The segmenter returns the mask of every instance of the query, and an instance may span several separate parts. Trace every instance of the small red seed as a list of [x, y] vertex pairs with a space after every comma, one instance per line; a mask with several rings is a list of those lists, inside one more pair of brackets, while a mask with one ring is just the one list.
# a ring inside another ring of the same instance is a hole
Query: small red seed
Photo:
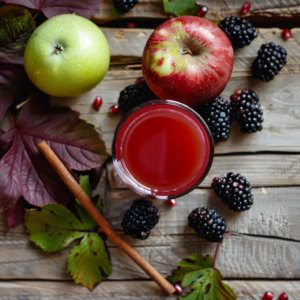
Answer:
[[171, 199], [166, 201], [168, 205], [172, 207], [176, 205], [176, 200], [175, 199]]
[[138, 84], [143, 84], [145, 81], [143, 77], [140, 77], [136, 79], [135, 83]]
[[274, 298], [274, 294], [271, 292], [266, 292], [264, 295], [262, 300], [272, 300]]
[[202, 6], [198, 12], [197, 15], [199, 17], [205, 17], [203, 16], [207, 13], [208, 9], [206, 6]]
[[247, 2], [242, 6], [241, 10], [241, 14], [247, 14], [250, 10], [250, 6], [251, 6], [249, 2]]
[[288, 297], [286, 293], [284, 292], [279, 296], [278, 300], [288, 300]]
[[111, 114], [115, 114], [120, 113], [121, 110], [120, 109], [118, 104], [116, 104], [112, 106], [109, 108], [109, 113]]
[[286, 40], [287, 40], [291, 37], [291, 33], [289, 29], [283, 29], [282, 36], [283, 39]]
[[127, 24], [128, 28], [135, 28], [136, 26], [137, 25], [133, 22], [130, 22]]
[[97, 111], [99, 111], [100, 108], [102, 104], [102, 100], [101, 96], [97, 96], [94, 101], [92, 105], [92, 108]]
[[233, 101], [237, 101], [238, 96], [234, 94], [232, 96], [231, 94], [230, 100]]
[[179, 284], [175, 284], [174, 288], [175, 288], [176, 293], [181, 294], [182, 292], [182, 288]]

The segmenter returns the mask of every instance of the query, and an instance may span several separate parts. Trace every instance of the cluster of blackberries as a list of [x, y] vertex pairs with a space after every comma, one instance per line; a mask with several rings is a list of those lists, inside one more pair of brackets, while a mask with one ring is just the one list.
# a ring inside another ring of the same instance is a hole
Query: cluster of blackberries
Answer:
[[255, 60], [252, 65], [252, 69], [253, 77], [268, 82], [274, 79], [274, 75], [275, 77], [287, 62], [286, 58], [287, 54], [286, 50], [282, 46], [277, 46], [272, 42], [268, 44], [263, 44], [258, 52], [258, 56]]
[[263, 114], [260, 103], [258, 103], [259, 99], [257, 94], [251, 90], [245, 89], [237, 89], [234, 94], [230, 97], [231, 101], [230, 105], [231, 113], [233, 120], [237, 121], [241, 128], [241, 133], [253, 133], [262, 130]]
[[137, 4], [138, 0], [114, 0], [113, 2], [115, 10], [121, 13], [126, 13], [130, 10]]
[[245, 19], [237, 17], [233, 17], [228, 18], [228, 17], [223, 20], [220, 24], [219, 26], [226, 35], [227, 35], [230, 40], [232, 44], [233, 48], [241, 48], [247, 45], [250, 45], [251, 41], [258, 36], [256, 30], [252, 25], [250, 22]]
[[139, 105], [147, 101], [153, 100], [157, 99], [157, 97], [150, 89], [144, 81], [141, 82], [134, 85], [127, 86], [124, 90], [120, 92], [120, 97], [119, 95], [118, 103], [121, 108], [123, 112], [127, 112], [138, 105]]
[[150, 230], [156, 225], [159, 220], [160, 215], [157, 208], [149, 201], [141, 199], [135, 201], [130, 208], [125, 214], [123, 220], [121, 224], [126, 235], [130, 235], [134, 238], [141, 239], [147, 239], [150, 233]]
[[189, 221], [188, 225], [196, 231], [199, 238], [204, 238], [212, 242], [218, 242], [222, 241], [226, 228], [226, 221], [216, 213], [214, 209], [210, 209], [206, 207], [201, 208], [199, 207], [192, 211], [188, 217], [188, 221]]
[[250, 183], [246, 179], [246, 178], [239, 174], [235, 174], [231, 172], [226, 175], [222, 177], [217, 177], [213, 179], [212, 187], [217, 196], [221, 198], [222, 202], [228, 205], [229, 209], [239, 212], [244, 211], [249, 209], [253, 203], [253, 196], [251, 192], [251, 187]]
[[230, 109], [229, 105], [227, 101], [221, 97], [218, 97], [212, 102], [204, 105], [200, 107], [196, 108], [196, 110], [202, 117], [206, 122], [209, 127], [213, 137], [215, 143], [227, 140], [228, 137], [231, 130], [232, 120], [230, 114]]

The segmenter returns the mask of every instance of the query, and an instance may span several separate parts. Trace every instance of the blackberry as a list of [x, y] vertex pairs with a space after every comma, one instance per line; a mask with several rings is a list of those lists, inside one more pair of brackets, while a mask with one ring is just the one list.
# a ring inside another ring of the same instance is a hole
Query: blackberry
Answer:
[[116, 10], [121, 13], [126, 13], [130, 10], [137, 4], [138, 0], [114, 0], [113, 3]]
[[213, 179], [212, 187], [217, 196], [221, 198], [222, 202], [228, 205], [229, 209], [239, 212], [244, 211], [250, 209], [253, 202], [253, 196], [251, 192], [251, 187], [250, 183], [246, 179], [246, 178], [239, 174], [235, 174], [230, 171], [228, 174], [222, 177], [217, 177]]
[[210, 129], [213, 136], [214, 142], [216, 143], [227, 140], [229, 134], [231, 130], [232, 119], [230, 115], [230, 109], [229, 105], [227, 101], [221, 97], [217, 97], [213, 102], [209, 103], [197, 108], [196, 110], [203, 118], [206, 122]]
[[234, 94], [230, 97], [231, 101], [230, 105], [231, 113], [233, 120], [237, 121], [241, 128], [241, 133], [253, 133], [262, 130], [262, 123], [264, 120], [262, 116], [263, 114], [260, 103], [258, 103], [259, 99], [257, 94], [251, 90], [243, 89], [237, 89]]
[[160, 215], [156, 207], [149, 201], [141, 199], [135, 201], [130, 208], [125, 214], [123, 220], [121, 224], [126, 235], [130, 235], [134, 238], [143, 240], [148, 238], [150, 231], [156, 224], [159, 220]]
[[252, 65], [252, 71], [253, 77], [267, 82], [274, 79], [274, 75], [275, 77], [287, 62], [286, 58], [287, 54], [286, 50], [282, 46], [277, 46], [272, 42], [268, 44], [263, 44], [258, 52], [258, 57], [254, 61]]
[[150, 89], [145, 82], [141, 84], [138, 84], [127, 86], [124, 90], [120, 92], [120, 95], [118, 101], [120, 107], [122, 108], [123, 112], [127, 112], [136, 106], [145, 102], [151, 100], [157, 99], [157, 97]]
[[247, 45], [250, 45], [251, 41], [258, 36], [255, 27], [245, 19], [237, 17], [233, 17], [228, 18], [228, 17], [223, 20], [220, 24], [219, 26], [229, 39], [231, 41], [233, 48], [241, 48]]
[[218, 242], [222, 241], [225, 230], [227, 225], [225, 220], [216, 213], [214, 209], [210, 209], [206, 207], [199, 208], [192, 211], [188, 217], [189, 224], [188, 225], [196, 231], [199, 238], [204, 238], [212, 242]]

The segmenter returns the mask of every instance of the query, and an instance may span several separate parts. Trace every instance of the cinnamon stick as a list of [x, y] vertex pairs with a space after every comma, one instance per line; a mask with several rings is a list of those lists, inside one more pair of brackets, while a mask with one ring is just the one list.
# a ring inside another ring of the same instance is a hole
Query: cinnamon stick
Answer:
[[119, 236], [116, 233], [99, 211], [70, 173], [52, 150], [45, 141], [43, 141], [37, 145], [39, 149], [58, 174], [75, 197], [77, 198], [92, 217], [102, 229], [111, 241], [133, 260], [136, 264], [140, 266], [150, 278], [154, 280], [166, 293], [170, 295], [174, 293], [175, 289], [173, 285], [169, 282], [155, 269], [138, 253], [126, 242]]

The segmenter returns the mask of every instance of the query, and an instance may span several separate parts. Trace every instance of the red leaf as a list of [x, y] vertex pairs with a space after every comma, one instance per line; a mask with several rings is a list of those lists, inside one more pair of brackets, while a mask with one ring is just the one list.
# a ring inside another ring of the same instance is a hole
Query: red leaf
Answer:
[[23, 224], [24, 220], [23, 216], [25, 211], [25, 205], [26, 203], [24, 199], [22, 198], [20, 198], [15, 205], [10, 208], [7, 213], [6, 219], [7, 223], [7, 227], [5, 231], [6, 234], [9, 230], [14, 228], [18, 226], [19, 225]]
[[18, 199], [22, 196], [32, 205], [39, 206], [55, 202], [64, 204], [69, 200], [70, 193], [64, 184], [53, 169], [37, 149], [37, 145], [44, 139], [62, 161], [67, 168], [82, 171], [101, 166], [108, 156], [104, 142], [100, 139], [99, 135], [94, 126], [79, 119], [79, 113], [73, 111], [69, 108], [51, 108], [46, 95], [40, 93], [32, 96], [30, 102], [23, 106], [15, 122], [15, 127], [6, 132], [0, 139], [0, 144], [4, 143], [12, 145], [8, 152], [3, 156], [0, 162], [0, 211], [6, 209], [15, 204]]
[[12, 4], [21, 5], [30, 8], [40, 10], [44, 13], [47, 18], [50, 18], [57, 15], [62, 14], [68, 14], [75, 13], [86, 18], [90, 19], [93, 15], [99, 8], [104, 0], [90, 0], [86, 1], [78, 0], [1, 0], [0, 2], [4, 2]]

